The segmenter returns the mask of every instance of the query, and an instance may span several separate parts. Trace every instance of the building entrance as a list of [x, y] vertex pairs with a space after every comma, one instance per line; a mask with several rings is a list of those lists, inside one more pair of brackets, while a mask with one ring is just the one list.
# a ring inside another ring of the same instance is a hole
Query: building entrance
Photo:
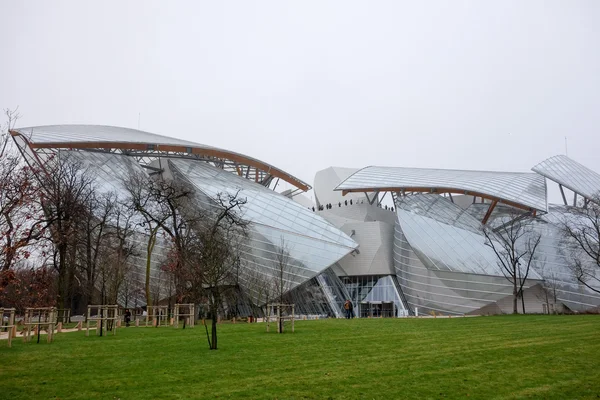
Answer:
[[359, 303], [359, 316], [362, 318], [387, 318], [396, 317], [396, 308], [394, 302], [374, 301], [376, 302], [363, 302]]

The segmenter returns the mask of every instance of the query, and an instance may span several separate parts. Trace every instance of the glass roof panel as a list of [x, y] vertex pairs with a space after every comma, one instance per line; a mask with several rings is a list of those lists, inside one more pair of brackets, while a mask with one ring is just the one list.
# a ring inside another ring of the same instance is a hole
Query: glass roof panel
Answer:
[[545, 180], [536, 173], [520, 173], [481, 171], [453, 170], [371, 166], [358, 171], [340, 184], [335, 190], [390, 189], [431, 189], [448, 190], [453, 189], [457, 191], [473, 192], [543, 211], [547, 211], [546, 188]]
[[583, 196], [588, 199], [593, 199], [600, 194], [600, 175], [594, 171], [571, 159], [565, 155], [558, 155], [547, 159], [534, 166], [532, 170], [549, 179]]
[[195, 186], [212, 198], [221, 193], [227, 193], [234, 194], [239, 191], [242, 197], [247, 198], [247, 202], [242, 211], [244, 219], [259, 224], [329, 242], [346, 247], [350, 251], [358, 246], [353, 240], [325, 220], [316, 213], [286, 197], [267, 188], [231, 173], [224, 171], [202, 162], [180, 159], [171, 159], [168, 163], [173, 166]]
[[193, 142], [151, 133], [134, 129], [120, 127], [97, 125], [51, 125], [45, 126], [19, 128], [13, 130], [25, 136], [33, 143], [50, 143], [73, 142], [111, 142], [134, 143], [144, 143], [188, 146], [208, 148], [212, 147]]
[[14, 129], [10, 132], [22, 135], [30, 142], [39, 147], [44, 145], [61, 147], [68, 148], [77, 144], [81, 147], [103, 149], [109, 147], [117, 147], [121, 149], [130, 149], [127, 144], [148, 145], [148, 151], [162, 151], [161, 146], [178, 146], [177, 151], [195, 154], [199, 152], [200, 154], [208, 153], [209, 157], [231, 160], [244, 164], [250, 165], [284, 180], [305, 191], [310, 189], [310, 185], [295, 177], [267, 163], [245, 155], [227, 150], [201, 144], [194, 142], [127, 128], [110, 126], [94, 125], [50, 125], [46, 126], [29, 127]]

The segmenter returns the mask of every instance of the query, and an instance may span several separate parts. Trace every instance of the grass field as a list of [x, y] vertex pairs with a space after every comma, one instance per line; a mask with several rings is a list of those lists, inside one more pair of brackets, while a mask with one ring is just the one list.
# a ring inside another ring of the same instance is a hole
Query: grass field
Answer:
[[85, 337], [83, 332], [58, 334], [54, 343], [23, 343], [19, 339], [10, 350], [0, 341], [0, 399], [159, 399], [217, 398], [338, 399], [463, 398], [500, 399], [534, 398], [555, 399], [600, 398], [600, 316], [501, 316], [490, 317], [441, 319], [327, 320], [296, 322], [296, 333], [266, 333], [264, 324], [224, 324], [220, 326], [219, 351], [209, 351], [204, 329], [140, 328], [120, 329], [117, 336]]

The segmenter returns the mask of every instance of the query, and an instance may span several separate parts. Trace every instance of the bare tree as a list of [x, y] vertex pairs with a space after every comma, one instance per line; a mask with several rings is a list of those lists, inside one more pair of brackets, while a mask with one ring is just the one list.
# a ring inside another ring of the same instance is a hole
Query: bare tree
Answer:
[[70, 307], [76, 273], [77, 243], [77, 235], [81, 228], [82, 217], [86, 215], [88, 211], [87, 205], [94, 192], [94, 178], [87, 168], [79, 161], [69, 153], [60, 153], [46, 164], [44, 173], [40, 173], [41, 195], [41, 203], [45, 214], [46, 222], [50, 229], [50, 238], [54, 247], [53, 256], [54, 264], [58, 277], [57, 304], [59, 308]]
[[124, 308], [129, 308], [132, 302], [136, 305], [138, 300], [144, 293], [143, 286], [140, 285], [138, 280], [135, 278], [136, 272], [134, 267], [130, 266], [128, 267], [125, 272], [121, 290]]
[[183, 258], [185, 236], [191, 221], [183, 216], [183, 212], [194, 191], [189, 185], [171, 180], [166, 180], [159, 177], [154, 178], [138, 173], [129, 176], [125, 185], [130, 193], [130, 199], [135, 210], [142, 215], [147, 226], [148, 235], [146, 273], [146, 289], [147, 303], [151, 305], [150, 275], [151, 257], [159, 231], [163, 232], [172, 240], [176, 263], [172, 268], [175, 284], [176, 296], [181, 297], [183, 292], [183, 288], [178, 277], [178, 270], [183, 267], [178, 262]]
[[216, 199], [216, 206], [201, 220], [197, 220], [190, 228], [185, 251], [181, 253], [183, 257], [178, 263], [184, 267], [187, 273], [182, 275], [183, 280], [182, 285], [189, 299], [197, 303], [201, 298], [205, 298], [208, 303], [211, 320], [211, 331], [210, 335], [206, 326], [206, 332], [210, 350], [218, 349], [217, 323], [219, 314], [223, 309], [223, 302], [225, 291], [235, 289], [236, 273], [242, 261], [240, 255], [242, 247], [247, 237], [247, 231], [248, 223], [239, 216], [240, 209], [246, 203], [246, 199], [239, 198], [239, 192], [235, 194], [219, 194]]
[[283, 237], [282, 237], [279, 245], [276, 249], [275, 258], [273, 263], [274, 265], [275, 274], [273, 282], [275, 295], [278, 299], [279, 303], [283, 303], [284, 294], [290, 289], [293, 284], [293, 280], [291, 278], [292, 271], [291, 270], [290, 260], [291, 258], [288, 246]]
[[559, 280], [555, 273], [552, 272], [548, 274], [544, 274], [544, 279], [541, 288], [541, 296], [537, 296], [546, 304], [547, 309], [547, 313], [550, 314], [553, 310], [554, 312], [558, 311], [556, 307], [558, 302], [557, 295], [557, 290], [559, 287]]
[[523, 218], [519, 214], [515, 214], [503, 219], [504, 223], [494, 230], [485, 226], [483, 232], [486, 239], [485, 244], [491, 248], [497, 257], [497, 263], [505, 277], [513, 285], [513, 313], [518, 315], [518, 298], [521, 297], [522, 301], [523, 313], [525, 313], [525, 307], [523, 295], [523, 288], [528, 278], [531, 266], [535, 259], [535, 254], [541, 240], [541, 235], [533, 231], [530, 219]]
[[[284, 296], [292, 287], [294, 282], [293, 277], [294, 273], [294, 269], [291, 263], [291, 259], [290, 250], [288, 245], [283, 237], [281, 237], [280, 243], [276, 250], [274, 264], [275, 275], [273, 281], [274, 294], [280, 304], [284, 304]], [[279, 320], [279, 327], [278, 332], [283, 332], [283, 320]]]
[[122, 286], [128, 277], [131, 270], [131, 258], [136, 255], [135, 247], [131, 240], [135, 232], [135, 228], [133, 220], [133, 209], [126, 204], [118, 202], [112, 208], [109, 246], [106, 246], [110, 252], [111, 256], [108, 260], [111, 260], [110, 268], [111, 274], [109, 281], [108, 292], [109, 297], [108, 301], [116, 304], [122, 292]]
[[80, 218], [80, 228], [76, 234], [78, 241], [78, 261], [79, 271], [85, 280], [84, 303], [87, 305], [94, 303], [92, 297], [96, 289], [96, 285], [97, 277], [100, 271], [99, 264], [103, 255], [105, 257], [111, 253], [108, 249], [109, 245], [109, 241], [112, 234], [111, 218], [114, 214], [117, 206], [116, 201], [116, 196], [113, 192], [100, 194], [96, 193], [91, 194], [84, 205], [85, 211]]
[[562, 225], [563, 231], [566, 239], [565, 244], [570, 252], [573, 262], [571, 269], [576, 279], [583, 285], [596, 293], [600, 293], [600, 194], [591, 200], [584, 200], [580, 207], [571, 207], [565, 215]]
[[16, 123], [20, 117], [17, 106], [17, 108], [13, 110], [9, 109], [4, 109], [5, 118], [6, 122], [2, 125], [0, 125], [0, 159], [7, 156], [10, 151], [9, 145], [10, 139], [10, 131], [15, 127]]
[[[4, 110], [7, 122], [0, 130], [0, 274], [9, 270], [18, 262], [29, 257], [32, 251], [32, 245], [43, 236], [46, 225], [41, 209], [37, 201], [39, 186], [34, 177], [33, 169], [24, 164], [20, 156], [10, 144], [10, 137], [9, 132], [14, 126], [19, 116], [16, 111]], [[4, 280], [0, 276], [0, 291]]]
[[268, 276], [258, 268], [244, 268], [242, 277], [245, 287], [249, 292], [251, 301], [254, 303], [252, 305], [255, 315], [266, 315], [267, 309], [264, 307], [276, 298], [275, 291], [276, 284], [274, 281], [272, 276]]

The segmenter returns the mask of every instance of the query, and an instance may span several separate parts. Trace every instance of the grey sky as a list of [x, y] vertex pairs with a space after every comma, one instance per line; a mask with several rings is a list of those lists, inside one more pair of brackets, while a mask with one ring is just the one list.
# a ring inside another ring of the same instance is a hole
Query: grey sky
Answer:
[[106, 124], [136, 128], [141, 112], [141, 129], [238, 151], [273, 164], [311, 183], [316, 171], [332, 165], [351, 167], [378, 165], [528, 171], [536, 162], [564, 151], [567, 135], [569, 156], [600, 173], [600, 134], [600, 1], [399, 2], [313, 1], [167, 2], [16, 1], [0, 0], [0, 60], [0, 108], [20, 106], [20, 126], [72, 123]]

